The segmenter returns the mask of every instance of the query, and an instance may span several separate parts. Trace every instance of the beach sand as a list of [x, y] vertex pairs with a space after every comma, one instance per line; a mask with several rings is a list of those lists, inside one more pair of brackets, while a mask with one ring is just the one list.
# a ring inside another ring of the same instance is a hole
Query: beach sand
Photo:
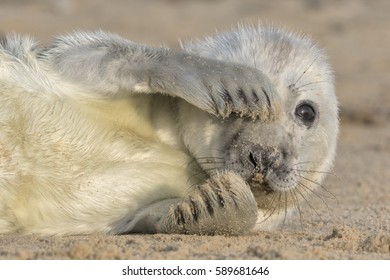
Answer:
[[336, 90], [340, 102], [341, 126], [337, 156], [334, 168], [324, 183], [326, 190], [319, 188], [319, 196], [313, 195], [306, 205], [302, 204], [302, 213], [285, 222], [281, 228], [274, 232], [259, 232], [237, 237], [168, 235], [70, 236], [0, 235], [0, 259], [390, 259], [390, 70], [390, 0], [367, 1], [359, 0], [330, 1], [312, 0], [299, 1], [217, 0], [209, 1], [171, 0], [123, 1], [62, 0], [16, 1], [0, 1], [0, 32], [14, 32], [31, 34], [43, 43], [50, 42], [50, 37], [76, 30], [94, 30], [101, 29], [117, 33], [133, 41], [158, 46], [179, 47], [178, 41], [205, 36], [234, 27], [238, 23], [269, 24], [308, 34], [325, 49], [334, 68], [336, 79]]

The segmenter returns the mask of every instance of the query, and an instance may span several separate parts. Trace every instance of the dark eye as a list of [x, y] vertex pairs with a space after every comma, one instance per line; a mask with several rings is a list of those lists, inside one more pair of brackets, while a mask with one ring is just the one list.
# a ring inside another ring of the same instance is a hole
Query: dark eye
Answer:
[[304, 123], [308, 125], [312, 123], [315, 119], [316, 115], [316, 112], [312, 105], [311, 105], [307, 103], [303, 103], [297, 106], [295, 113], [297, 117], [298, 116]]

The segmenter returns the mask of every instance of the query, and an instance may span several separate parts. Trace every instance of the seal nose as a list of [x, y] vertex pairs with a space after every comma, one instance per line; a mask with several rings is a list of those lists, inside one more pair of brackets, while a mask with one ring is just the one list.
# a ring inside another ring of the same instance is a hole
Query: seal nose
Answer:
[[246, 161], [254, 168], [256, 172], [261, 172], [265, 176], [270, 169], [278, 169], [282, 165], [283, 161], [287, 154], [285, 151], [279, 148], [262, 148], [260, 149], [256, 147], [251, 147], [247, 156]]

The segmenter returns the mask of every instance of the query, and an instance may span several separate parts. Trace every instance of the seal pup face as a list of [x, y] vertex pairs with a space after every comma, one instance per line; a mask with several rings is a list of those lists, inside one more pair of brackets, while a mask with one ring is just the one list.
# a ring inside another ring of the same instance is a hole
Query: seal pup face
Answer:
[[179, 106], [182, 118], [183, 140], [202, 168], [209, 173], [218, 170], [232, 170], [241, 175], [251, 187], [259, 208], [259, 228], [266, 229], [267, 225], [260, 225], [272, 217], [285, 218], [294, 208], [300, 211], [299, 202], [306, 201], [309, 195], [318, 195], [314, 189], [320, 186], [326, 174], [330, 169], [334, 158], [338, 133], [338, 111], [331, 70], [322, 51], [307, 38], [271, 28], [244, 27], [238, 30], [221, 34], [202, 41], [183, 46], [188, 51], [200, 55], [252, 66], [263, 72], [271, 81], [273, 91], [263, 93], [271, 96], [270, 115], [261, 119], [253, 119], [249, 117], [233, 116], [222, 120], [201, 112], [188, 105]]

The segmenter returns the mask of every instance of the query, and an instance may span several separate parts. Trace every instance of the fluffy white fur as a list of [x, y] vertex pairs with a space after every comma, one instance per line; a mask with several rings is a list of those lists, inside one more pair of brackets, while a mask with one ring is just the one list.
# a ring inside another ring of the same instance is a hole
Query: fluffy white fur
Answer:
[[[108, 33], [78, 33], [55, 39], [50, 46], [43, 48], [36, 45], [31, 38], [10, 35], [0, 40], [0, 232], [56, 234], [149, 232], [213, 234], [239, 234], [255, 229], [271, 229], [296, 207], [306, 194], [291, 191], [304, 185], [312, 189], [323, 180], [324, 174], [310, 171], [328, 171], [334, 156], [338, 130], [337, 117], [337, 104], [333, 88], [333, 79], [323, 53], [309, 40], [274, 28], [244, 28], [186, 45], [182, 51], [142, 46]], [[270, 172], [263, 176], [273, 193], [280, 193], [283, 199], [272, 203], [263, 190], [256, 194], [256, 188], [246, 176], [246, 163], [233, 161], [233, 155], [246, 152], [244, 147], [250, 147], [250, 155], [259, 156], [262, 148], [285, 146], [295, 158], [287, 161], [292, 165], [307, 162], [306, 181], [293, 172], [285, 177], [286, 187]], [[310, 128], [296, 121], [295, 108], [301, 100], [309, 100], [317, 106], [317, 118]]]

